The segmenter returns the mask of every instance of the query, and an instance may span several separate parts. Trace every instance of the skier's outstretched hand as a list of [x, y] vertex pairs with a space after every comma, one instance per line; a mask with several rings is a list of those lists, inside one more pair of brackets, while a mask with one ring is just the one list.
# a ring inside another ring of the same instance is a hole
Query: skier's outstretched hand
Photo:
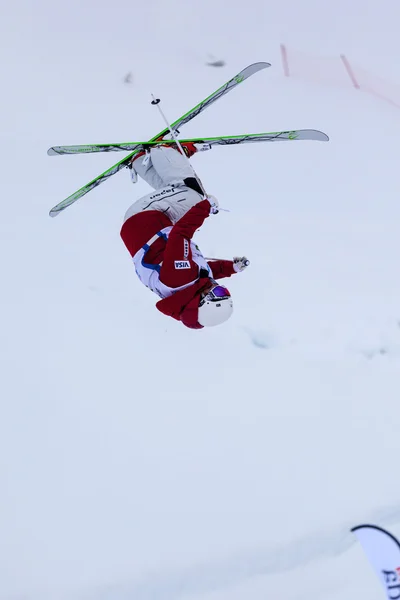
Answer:
[[233, 268], [236, 273], [241, 272], [250, 265], [250, 261], [245, 257], [234, 257], [233, 260]]
[[213, 196], [208, 194], [207, 199], [211, 205], [210, 214], [217, 214], [219, 211], [219, 205], [218, 200]]

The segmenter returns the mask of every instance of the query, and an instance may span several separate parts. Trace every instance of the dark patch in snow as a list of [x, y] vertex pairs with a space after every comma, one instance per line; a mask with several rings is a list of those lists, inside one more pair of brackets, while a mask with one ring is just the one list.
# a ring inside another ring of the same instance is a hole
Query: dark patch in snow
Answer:
[[271, 333], [264, 331], [257, 331], [245, 328], [245, 332], [249, 335], [251, 341], [254, 346], [260, 349], [270, 349], [276, 346], [276, 341]]
[[350, 348], [357, 353], [370, 360], [381, 357], [385, 357], [396, 358], [400, 356], [400, 339], [399, 334], [400, 324], [400, 320], [396, 319], [390, 321], [383, 324], [378, 328], [372, 329], [366, 328], [365, 332], [358, 333], [359, 341], [351, 343]]
[[382, 356], [386, 355], [390, 352], [387, 348], [383, 347], [379, 347], [379, 348], [363, 351], [362, 354], [368, 359], [372, 359], [377, 356]]
[[226, 65], [225, 61], [221, 60], [217, 60], [213, 62], [211, 62], [205, 63], [209, 66], [218, 67], [222, 67]]
[[207, 66], [218, 67], [223, 67], [227, 64], [226, 63], [223, 59], [218, 59], [214, 56], [212, 55], [208, 55], [208, 60], [206, 63]]

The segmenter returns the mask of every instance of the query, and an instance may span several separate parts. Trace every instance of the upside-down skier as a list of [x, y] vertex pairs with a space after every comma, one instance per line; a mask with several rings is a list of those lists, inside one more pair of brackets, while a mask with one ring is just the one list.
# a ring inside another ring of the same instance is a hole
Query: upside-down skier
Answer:
[[133, 175], [142, 177], [155, 191], [141, 198], [129, 207], [125, 215], [120, 235], [132, 257], [139, 280], [161, 298], [156, 305], [159, 311], [181, 322], [187, 327], [195, 329], [221, 324], [232, 315], [233, 305], [229, 290], [216, 281], [244, 270], [250, 262], [244, 257], [236, 257], [232, 260], [206, 260], [192, 239], [195, 232], [209, 215], [218, 214], [218, 202], [214, 196], [206, 196], [187, 159], [199, 150], [206, 149], [194, 143], [187, 143], [182, 146], [187, 158], [170, 145], [158, 145], [135, 156], [130, 166]]

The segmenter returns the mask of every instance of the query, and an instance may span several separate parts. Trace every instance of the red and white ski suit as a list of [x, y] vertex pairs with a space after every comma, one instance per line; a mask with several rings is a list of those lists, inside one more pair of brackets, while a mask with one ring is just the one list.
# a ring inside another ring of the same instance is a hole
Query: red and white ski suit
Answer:
[[[191, 170], [185, 173], [186, 162], [180, 154], [171, 148], [156, 148], [151, 150], [151, 157], [144, 166], [147, 171], [153, 171], [158, 161], [164, 162], [168, 157], [168, 172], [174, 179], [166, 182], [167, 186], [139, 200], [128, 209], [121, 231], [121, 237], [133, 259], [138, 277], [144, 284], [161, 297], [155, 306], [163, 313], [181, 322], [188, 327], [198, 329], [203, 328], [198, 322], [198, 309], [201, 292], [210, 285], [210, 279], [229, 277], [235, 273], [232, 261], [219, 260], [207, 262], [196, 245], [191, 241], [195, 232], [209, 215], [211, 206], [208, 200], [203, 200], [198, 193], [184, 185], [183, 177], [177, 179], [178, 169], [171, 168], [171, 162], [178, 164], [182, 175], [193, 177]], [[143, 178], [143, 157], [134, 163], [135, 168]], [[159, 168], [156, 175], [163, 171]]]

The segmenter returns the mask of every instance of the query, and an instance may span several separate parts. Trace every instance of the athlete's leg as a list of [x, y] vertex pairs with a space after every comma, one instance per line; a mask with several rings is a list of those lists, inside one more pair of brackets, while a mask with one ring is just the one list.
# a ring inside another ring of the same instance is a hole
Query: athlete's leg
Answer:
[[173, 225], [195, 205], [202, 200], [202, 196], [193, 190], [183, 185], [179, 186], [172, 185], [167, 187], [157, 190], [139, 199], [128, 208], [124, 218], [124, 222], [131, 217], [139, 212], [151, 210], [157, 210], [166, 213]]
[[193, 177], [193, 172], [187, 159], [177, 150], [171, 147], [163, 146], [158, 146], [143, 154], [139, 155], [132, 163], [132, 167], [140, 177], [146, 181], [150, 186], [157, 190], [161, 188], [177, 182], [182, 183], [185, 178]]

